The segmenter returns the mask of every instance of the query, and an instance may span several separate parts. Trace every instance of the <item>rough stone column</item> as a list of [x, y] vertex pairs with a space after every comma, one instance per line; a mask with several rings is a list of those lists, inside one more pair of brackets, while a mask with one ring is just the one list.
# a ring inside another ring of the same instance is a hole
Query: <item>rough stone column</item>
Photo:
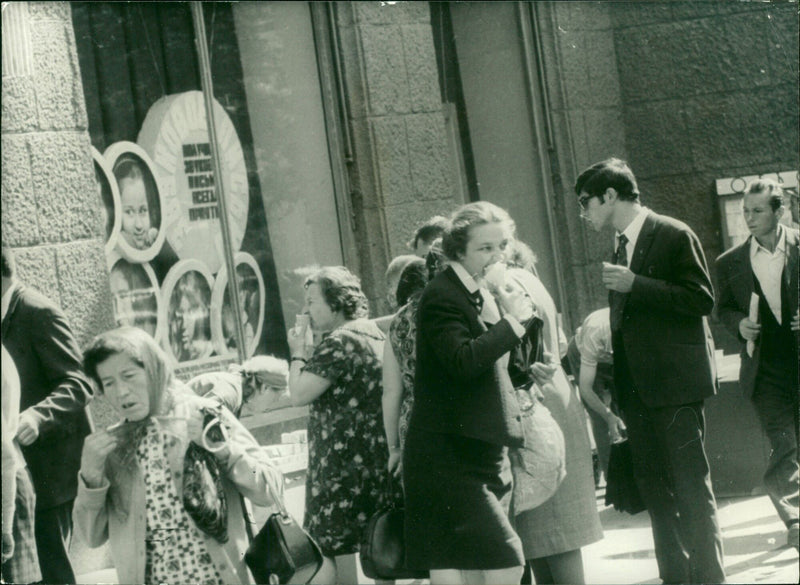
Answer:
[[611, 156], [627, 158], [622, 109], [621, 93], [609, 6], [601, 2], [547, 2], [536, 4], [538, 24], [540, 28], [547, 96], [550, 101], [556, 152], [553, 177], [556, 202], [555, 209], [559, 230], [559, 253], [566, 257], [565, 288], [574, 292], [565, 310], [568, 329], [574, 330], [588, 313], [607, 304], [607, 292], [601, 282], [601, 260], [607, 260], [612, 244], [608, 231], [598, 235], [579, 216], [579, 209], [573, 187], [578, 174], [591, 164]]
[[103, 218], [95, 180], [84, 98], [71, 20], [70, 5], [66, 2], [20, 2], [7, 4], [3, 9], [2, 158], [2, 235], [4, 243], [14, 249], [19, 279], [42, 292], [63, 309], [80, 344], [113, 325], [110, 294], [103, 242]]
[[442, 107], [428, 2], [339, 2], [337, 8], [344, 76], [347, 87], [348, 112], [355, 152], [350, 174], [357, 245], [361, 261], [360, 274], [376, 314], [385, 310], [383, 273], [392, 256], [411, 252], [405, 246], [418, 224], [435, 214], [447, 214], [456, 206], [455, 187]]

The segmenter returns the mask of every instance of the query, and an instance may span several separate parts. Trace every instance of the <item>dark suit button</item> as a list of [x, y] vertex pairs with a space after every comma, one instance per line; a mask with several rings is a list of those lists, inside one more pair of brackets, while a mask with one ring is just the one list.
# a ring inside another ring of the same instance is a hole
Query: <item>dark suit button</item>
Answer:
[[515, 417], [517, 421], [521, 421], [521, 415], [516, 415], [516, 417]]

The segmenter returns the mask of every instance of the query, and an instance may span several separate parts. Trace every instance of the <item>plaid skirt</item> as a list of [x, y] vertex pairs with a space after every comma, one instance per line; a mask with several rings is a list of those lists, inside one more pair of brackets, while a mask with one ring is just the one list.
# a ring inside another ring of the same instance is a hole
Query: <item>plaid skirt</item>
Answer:
[[0, 571], [2, 582], [24, 584], [37, 582], [41, 580], [41, 575], [34, 533], [35, 494], [27, 467], [17, 469], [16, 478], [17, 486], [13, 526], [14, 550], [13, 556], [9, 560], [2, 564]]

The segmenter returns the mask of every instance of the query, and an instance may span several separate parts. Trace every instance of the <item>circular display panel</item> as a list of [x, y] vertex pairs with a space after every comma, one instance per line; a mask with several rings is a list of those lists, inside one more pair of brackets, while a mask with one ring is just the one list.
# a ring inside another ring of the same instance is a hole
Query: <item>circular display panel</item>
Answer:
[[109, 281], [112, 297], [114, 317], [117, 326], [131, 326], [140, 328], [157, 340], [163, 335], [162, 327], [164, 322], [161, 316], [161, 300], [156, 276], [150, 264], [132, 263], [116, 254], [109, 257]]
[[209, 357], [213, 351], [211, 335], [210, 315], [211, 295], [213, 284], [213, 277], [210, 271], [202, 262], [193, 259], [179, 261], [170, 270], [165, 277], [162, 288], [162, 316], [165, 323], [165, 333], [162, 338], [162, 345], [171, 356], [178, 362], [192, 361]]
[[163, 213], [162, 197], [150, 157], [141, 147], [131, 142], [123, 141], [112, 144], [106, 149], [104, 156], [111, 167], [118, 186], [119, 202], [116, 213], [120, 218], [120, 228], [115, 247], [123, 257], [132, 262], [146, 262], [154, 258], [162, 247], [165, 237], [162, 227]]
[[[250, 357], [254, 354], [262, 332], [265, 310], [265, 285], [258, 265], [254, 257], [244, 252], [238, 252], [234, 258], [239, 296], [239, 303], [245, 338], [245, 356]], [[216, 352], [220, 355], [235, 354], [237, 347], [234, 316], [227, 273], [227, 267], [223, 266], [216, 278], [211, 299], [211, 316], [212, 338]]]
[[[225, 262], [214, 171], [203, 94], [198, 90], [162, 97], [149, 110], [136, 141], [151, 155], [160, 185], [164, 187], [166, 237], [171, 247], [181, 259], [197, 259], [205, 263], [212, 273], [217, 273]], [[232, 121], [220, 104], [214, 100], [214, 113], [223, 186], [225, 195], [231, 244], [234, 250], [239, 250], [247, 223], [249, 200], [249, 189], [244, 154]]]
[[96, 148], [92, 146], [92, 153], [98, 193], [98, 199], [105, 217], [105, 251], [107, 256], [112, 252], [116, 244], [121, 225], [121, 216], [117, 211], [120, 207], [120, 202], [117, 182], [112, 169], [105, 158]]

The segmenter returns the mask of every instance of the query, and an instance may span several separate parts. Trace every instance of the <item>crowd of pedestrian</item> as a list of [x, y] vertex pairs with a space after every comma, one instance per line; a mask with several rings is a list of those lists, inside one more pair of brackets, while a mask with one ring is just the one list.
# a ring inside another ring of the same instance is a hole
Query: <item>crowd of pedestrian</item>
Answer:
[[[352, 584], [358, 581], [357, 556], [369, 518], [387, 504], [405, 507], [405, 567], [429, 572], [431, 584], [585, 583], [582, 548], [604, 537], [595, 499], [591, 431], [603, 473], [607, 473], [611, 444], [627, 438], [637, 487], [651, 520], [659, 577], [666, 583], [724, 583], [723, 545], [705, 445], [704, 401], [717, 391], [714, 350], [708, 319], [713, 312], [741, 343], [741, 387], [753, 404], [772, 447], [764, 484], [787, 531], [787, 544], [798, 548], [798, 230], [781, 224], [785, 198], [779, 183], [761, 179], [747, 186], [742, 209], [751, 237], [716, 260], [719, 288], [715, 295], [701, 242], [686, 223], [643, 207], [635, 176], [625, 161], [611, 158], [589, 167], [576, 179], [575, 192], [582, 216], [593, 230], [614, 230], [614, 253], [599, 275], [608, 293], [608, 306], [588, 314], [570, 340], [560, 328], [556, 304], [537, 274], [534, 253], [518, 239], [513, 217], [491, 202], [472, 202], [422, 225], [409, 244], [414, 253], [393, 259], [386, 274], [390, 315], [372, 319], [359, 278], [344, 266], [326, 266], [311, 272], [303, 284], [304, 315], [288, 333], [289, 361], [260, 355], [228, 372], [205, 374], [185, 385], [176, 378], [169, 358], [146, 331], [128, 326], [99, 334], [82, 353], [60, 309], [17, 280], [12, 252], [2, 246], [3, 582], [75, 583], [68, 552], [74, 520], [90, 547], [108, 543], [121, 583], [247, 583], [253, 580], [243, 560], [248, 541], [241, 497], [268, 506], [283, 494], [281, 473], [238, 418], [244, 409], [309, 406], [304, 527], [322, 548], [323, 564], [312, 582]], [[531, 508], [517, 502], [512, 480], [525, 459], [509, 456], [531, 440], [525, 426], [530, 407], [547, 409], [563, 435], [563, 471], [544, 501]], [[94, 429], [85, 409], [93, 394], [103, 396], [120, 420], [109, 428]], [[196, 512], [186, 489], [209, 490], [191, 469], [200, 462], [210, 468], [215, 490], [203, 492], [214, 514]], [[209, 415], [227, 432], [211, 439]]]

